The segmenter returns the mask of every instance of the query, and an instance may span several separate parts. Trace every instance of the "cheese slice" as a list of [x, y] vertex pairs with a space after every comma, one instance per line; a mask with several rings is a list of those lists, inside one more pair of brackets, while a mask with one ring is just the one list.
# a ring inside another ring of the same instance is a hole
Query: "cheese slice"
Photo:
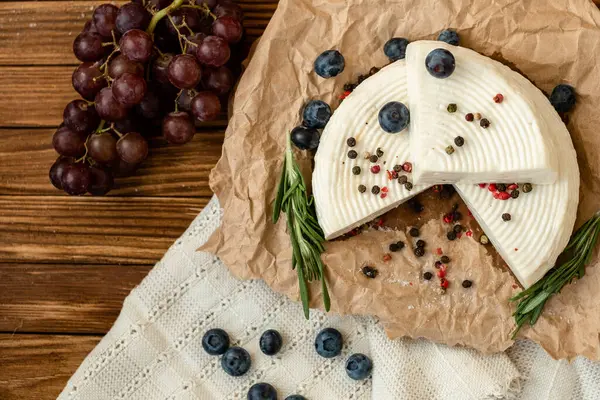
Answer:
[[[403, 59], [386, 67], [360, 84], [341, 104], [330, 119], [322, 134], [318, 150], [316, 154], [312, 182], [318, 219], [327, 239], [332, 239], [396, 207], [427, 187], [415, 185], [410, 191], [396, 180], [390, 180], [386, 171], [392, 171], [394, 166], [410, 161], [409, 150], [409, 136], [407, 130], [394, 134], [387, 133], [381, 129], [378, 120], [378, 113], [385, 104], [392, 101], [407, 103], [406, 65]], [[376, 163], [372, 163], [363, 157], [367, 151], [374, 155], [379, 147], [384, 153]], [[370, 189], [375, 185], [388, 190], [385, 196], [372, 194]], [[347, 153], [354, 149], [358, 154], [357, 159], [349, 159]], [[346, 140], [352, 136], [356, 141], [355, 147], [349, 147]], [[382, 169], [376, 175], [369, 170], [374, 164]], [[361, 169], [360, 175], [354, 175], [351, 169], [358, 165]], [[362, 184], [366, 187], [366, 192], [360, 193], [357, 187]], [[401, 171], [400, 175], [406, 175], [411, 182], [411, 175]]]
[[[558, 156], [549, 139], [550, 123], [544, 116], [551, 111], [556, 114], [548, 101], [541, 103], [533, 100], [544, 95], [534, 85], [521, 75], [502, 64], [471, 50], [437, 41], [416, 41], [407, 47], [408, 89], [411, 118], [411, 153], [416, 166], [413, 171], [415, 182], [422, 184], [500, 182], [513, 181], [549, 184], [556, 180], [558, 172]], [[445, 48], [455, 56], [455, 70], [448, 78], [441, 79], [431, 76], [424, 65], [428, 53], [437, 48]], [[482, 128], [479, 121], [468, 122], [465, 118], [466, 113], [479, 113], [492, 124], [486, 129]], [[458, 148], [453, 141], [458, 135], [464, 137], [464, 145]], [[503, 103], [495, 103], [493, 99], [498, 92], [504, 96]], [[456, 104], [458, 108], [453, 114], [447, 111], [448, 104]], [[445, 148], [450, 145], [455, 149], [454, 154], [447, 154]]]

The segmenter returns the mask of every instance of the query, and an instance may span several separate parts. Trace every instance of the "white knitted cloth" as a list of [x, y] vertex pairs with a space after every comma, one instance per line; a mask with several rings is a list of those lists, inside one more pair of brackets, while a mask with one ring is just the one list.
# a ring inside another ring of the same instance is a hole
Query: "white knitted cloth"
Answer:
[[[520, 342], [506, 354], [484, 356], [473, 350], [447, 347], [422, 340], [388, 340], [379, 324], [372, 318], [340, 317], [312, 310], [310, 322], [304, 319], [300, 305], [272, 291], [261, 281], [241, 281], [234, 278], [220, 261], [210, 254], [195, 251], [219, 225], [221, 215], [217, 199], [213, 199], [143, 281], [125, 300], [123, 309], [114, 326], [85, 360], [59, 396], [59, 400], [132, 399], [146, 400], [245, 399], [249, 386], [260, 381], [271, 383], [278, 391], [280, 400], [293, 393], [302, 394], [309, 400], [366, 399], [386, 400], [409, 399], [480, 399], [515, 398], [536, 400], [543, 399], [600, 399], [600, 366], [580, 358], [570, 365], [564, 361], [553, 361], [537, 346], [530, 342]], [[220, 357], [210, 356], [202, 350], [201, 339], [204, 332], [213, 327], [225, 328], [234, 343], [247, 349], [252, 356], [252, 367], [245, 376], [233, 378], [220, 369]], [[318, 331], [329, 326], [339, 329], [345, 338], [342, 355], [332, 359], [320, 358], [314, 350], [314, 339]], [[357, 382], [347, 378], [344, 368], [346, 357], [355, 352], [365, 353], [372, 358], [374, 366], [372, 379]], [[258, 348], [258, 338], [265, 329], [277, 329], [285, 339], [281, 353], [273, 357], [263, 355]]]

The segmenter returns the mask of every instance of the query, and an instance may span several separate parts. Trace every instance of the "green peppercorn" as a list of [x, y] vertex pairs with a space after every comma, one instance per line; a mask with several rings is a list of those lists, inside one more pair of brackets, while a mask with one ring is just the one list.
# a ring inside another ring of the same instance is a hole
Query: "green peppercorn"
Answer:
[[462, 147], [464, 144], [464, 138], [460, 136], [457, 136], [454, 140], [455, 145], [459, 147]]
[[447, 239], [451, 241], [455, 240], [456, 238], [456, 233], [453, 231], [449, 231], [447, 234]]
[[516, 189], [511, 192], [511, 197], [514, 199], [518, 198], [520, 193], [519, 190]]
[[479, 240], [481, 244], [485, 245], [489, 243], [489, 237], [488, 239], [487, 235], [483, 234], [481, 235]]
[[366, 187], [366, 186], [361, 184], [361, 185], [358, 186], [358, 191], [361, 193], [365, 193], [367, 188]]
[[463, 231], [463, 229], [462, 225], [458, 224], [453, 227], [453, 231], [456, 233], [459, 233]]
[[348, 138], [346, 142], [349, 147], [354, 147], [356, 144], [356, 139], [352, 137]]
[[418, 237], [420, 232], [419, 233], [419, 229], [415, 227], [412, 227], [409, 231], [410, 236], [414, 237]]
[[433, 276], [433, 274], [432, 273], [428, 271], [423, 274], [423, 278], [426, 280], [431, 280]]
[[453, 154], [455, 151], [454, 147], [451, 145], [449, 145], [445, 148], [445, 152], [449, 155]]
[[408, 179], [406, 175], [401, 175], [398, 177], [398, 181], [399, 183], [404, 185], [405, 184], [408, 182]]
[[409, 191], [413, 189], [413, 184], [410, 182], [406, 182], [404, 185], [405, 189]]
[[374, 279], [378, 275], [378, 271], [376, 268], [369, 266], [364, 266], [361, 271], [367, 278]]
[[462, 287], [465, 288], [470, 288], [472, 285], [472, 281], [468, 280], [464, 280], [462, 283]]
[[487, 129], [490, 125], [491, 124], [489, 120], [485, 118], [482, 118], [480, 121], [480, 126], [485, 129]]
[[382, 157], [384, 154], [384, 152], [380, 149], [382, 148], [377, 148], [376, 153], [376, 154], [378, 157]]
[[355, 175], [359, 175], [361, 172], [361, 168], [358, 166], [354, 166], [352, 169], [352, 173]]
[[380, 190], [380, 187], [376, 185], [374, 185], [371, 190], [371, 193], [375, 195], [379, 194]]
[[352, 159], [356, 159], [358, 155], [358, 153], [354, 150], [350, 150], [347, 154], [348, 158]]
[[376, 163], [378, 160], [378, 156], [376, 155], [372, 155], [369, 157], [369, 161], [372, 163]]
[[448, 256], [444, 255], [445, 256], [442, 256], [440, 260], [442, 263], [447, 264], [450, 262], [450, 258]]
[[447, 105], [447, 110], [449, 113], [453, 113], [457, 111], [457, 105], [453, 103], [451, 103]]
[[397, 164], [395, 166], [394, 164], [393, 170], [396, 172], [401, 172], [402, 170], [402, 166]]
[[522, 185], [522, 189], [524, 193], [528, 193], [532, 191], [532, 185], [529, 183], [525, 183]]
[[497, 186], [497, 190], [503, 192], [504, 190], [505, 192], [507, 187], [506, 184], [502, 184], [500, 183], [495, 186]]
[[416, 243], [416, 246], [419, 247], [425, 247], [426, 244], [424, 240], [419, 239]]
[[424, 256], [425, 252], [425, 251], [423, 247], [416, 247], [414, 250], [414, 252], [415, 256], [420, 257]]
[[503, 213], [502, 216], [502, 220], [506, 222], [510, 221], [511, 219], [512, 218], [510, 213]]

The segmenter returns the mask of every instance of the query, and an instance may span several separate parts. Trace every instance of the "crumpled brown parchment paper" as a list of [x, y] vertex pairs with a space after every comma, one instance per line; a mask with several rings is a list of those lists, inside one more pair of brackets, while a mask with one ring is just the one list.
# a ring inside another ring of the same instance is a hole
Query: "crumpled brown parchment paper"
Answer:
[[[237, 89], [221, 158], [211, 175], [211, 185], [224, 210], [222, 226], [203, 248], [218, 255], [235, 275], [245, 279], [261, 278], [275, 290], [298, 300], [297, 274], [291, 270], [291, 249], [283, 217], [275, 227], [270, 223], [271, 208], [281, 167], [286, 135], [300, 122], [300, 109], [309, 99], [322, 99], [337, 108], [343, 84], [374, 67], [387, 64], [382, 45], [391, 37], [402, 36], [414, 40], [435, 38], [443, 28], [454, 28], [460, 33], [462, 45], [499, 60], [522, 72], [540, 88], [548, 93], [557, 83], [568, 82], [578, 90], [578, 104], [568, 124], [577, 151], [582, 180], [577, 226], [600, 208], [600, 52], [600, 12], [589, 0], [524, 1], [502, 0], [491, 2], [460, 0], [282, 0], [258, 45]], [[383, 264], [381, 258], [389, 242], [406, 238], [406, 227], [392, 222], [407, 209], [392, 210], [386, 229], [370, 230], [347, 240], [328, 243], [323, 258], [327, 265], [327, 276], [332, 302], [332, 313], [376, 315], [384, 325], [390, 337], [423, 337], [446, 344], [470, 346], [484, 352], [502, 351], [511, 345], [510, 334], [514, 326], [509, 297], [518, 291], [515, 280], [491, 248], [477, 244], [474, 239], [463, 239], [450, 243], [444, 239], [436, 203], [424, 199], [426, 211], [416, 219], [431, 250], [439, 246], [452, 258], [449, 274], [452, 284], [445, 295], [423, 281], [421, 272], [431, 268], [435, 258], [431, 251], [417, 260], [410, 251], [395, 254], [392, 261]], [[600, 359], [600, 269], [597, 252], [584, 278], [566, 287], [561, 294], [550, 300], [542, 317], [534, 327], [522, 329], [521, 335], [539, 342], [554, 358], [572, 358], [580, 354], [595, 360]], [[334, 48], [340, 50], [346, 59], [345, 71], [336, 78], [324, 80], [312, 71], [313, 61], [322, 51]], [[359, 271], [366, 262], [375, 265], [381, 273], [377, 279], [367, 280]], [[318, 285], [312, 285], [311, 307], [319, 307], [321, 303]], [[298, 156], [310, 177], [310, 155], [298, 152]], [[464, 290], [459, 283], [468, 278], [475, 282], [471, 290]]]

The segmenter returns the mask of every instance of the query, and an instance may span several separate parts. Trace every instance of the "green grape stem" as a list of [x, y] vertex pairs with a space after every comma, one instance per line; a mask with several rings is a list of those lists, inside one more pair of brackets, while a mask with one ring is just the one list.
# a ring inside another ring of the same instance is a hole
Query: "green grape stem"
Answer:
[[159, 21], [166, 16], [172, 12], [176, 10], [182, 6], [185, 0], [174, 0], [170, 5], [154, 14], [146, 31], [147, 33], [152, 34], [154, 31]]

